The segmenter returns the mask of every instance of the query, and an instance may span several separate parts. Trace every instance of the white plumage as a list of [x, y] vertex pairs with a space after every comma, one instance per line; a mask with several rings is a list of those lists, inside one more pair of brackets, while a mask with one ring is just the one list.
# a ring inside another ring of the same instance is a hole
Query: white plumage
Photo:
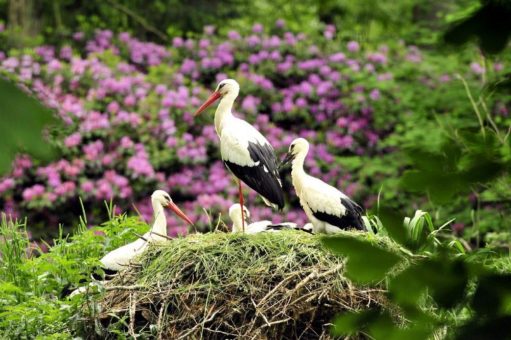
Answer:
[[311, 176], [306, 173], [303, 167], [305, 159], [309, 150], [309, 144], [304, 138], [298, 138], [291, 143], [289, 151], [283, 163], [292, 162], [292, 171], [291, 169], [292, 182], [301, 205], [313, 226], [314, 233], [335, 233], [342, 229], [365, 229], [361, 217], [363, 211], [360, 206], [339, 190], [317, 178]]
[[214, 92], [195, 113], [196, 116], [216, 101], [220, 99], [215, 115], [215, 129], [220, 139], [220, 150], [222, 159], [227, 168], [238, 178], [240, 206], [243, 205], [243, 199], [241, 181], [257, 192], [263, 199], [266, 204], [275, 208], [283, 209], [284, 203], [284, 196], [275, 154], [273, 148], [265, 137], [251, 125], [245, 121], [233, 116], [232, 111], [233, 104], [239, 93], [239, 85], [234, 79], [227, 79], [220, 82]]
[[151, 201], [154, 213], [154, 221], [150, 231], [146, 233], [140, 238], [135, 241], [125, 245], [110, 252], [100, 259], [103, 268], [114, 271], [119, 271], [130, 265], [135, 258], [144, 252], [150, 243], [166, 241], [167, 231], [167, 225], [164, 207], [168, 207], [175, 211], [178, 216], [182, 218], [190, 224], [192, 224], [191, 220], [179, 210], [172, 201], [168, 193], [162, 190], [156, 190], [151, 197]]
[[[275, 224], [268, 220], [264, 220], [255, 222], [248, 224], [248, 220], [250, 219], [250, 211], [244, 206], [243, 206], [245, 222], [245, 233], [249, 234], [253, 234], [261, 232], [273, 232], [278, 231], [282, 229], [299, 229], [296, 223], [288, 222], [284, 222]], [[242, 221], [241, 206], [236, 203], [231, 206], [229, 210], [229, 216], [233, 222], [232, 229], [232, 233], [243, 232], [242, 227]]]
[[249, 150], [249, 143], [271, 147], [270, 143], [267, 140], [262, 134], [247, 122], [232, 115], [225, 117], [219, 134], [221, 155], [223, 160], [231, 162], [241, 166], [246, 166], [251, 167], [260, 165], [260, 161], [255, 161], [251, 158]]
[[[146, 250], [150, 243], [162, 242], [167, 240], [167, 224], [164, 207], [167, 207], [174, 211], [179, 217], [191, 225], [193, 225], [192, 221], [174, 204], [169, 194], [162, 190], [155, 190], [151, 197], [151, 201], [154, 213], [154, 221], [150, 231], [146, 233], [140, 238], [135, 241], [118, 248], [108, 253], [100, 259], [102, 269], [108, 273], [115, 273], [124, 269], [134, 262], [138, 256], [139, 256]], [[88, 287], [80, 287], [71, 293], [70, 297], [86, 292]], [[89, 287], [104, 285], [102, 280], [97, 282], [92, 282]]]

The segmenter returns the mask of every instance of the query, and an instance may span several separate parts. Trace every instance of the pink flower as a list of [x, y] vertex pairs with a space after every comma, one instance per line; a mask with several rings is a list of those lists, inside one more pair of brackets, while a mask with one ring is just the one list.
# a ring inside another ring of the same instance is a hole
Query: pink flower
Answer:
[[64, 143], [65, 146], [69, 148], [74, 147], [80, 144], [81, 142], [81, 134], [78, 132], [76, 132], [65, 138]]
[[117, 101], [113, 101], [108, 104], [107, 109], [110, 113], [117, 113], [119, 111], [120, 107]]
[[485, 71], [484, 67], [480, 65], [480, 64], [476, 62], [472, 62], [470, 65], [471, 70], [476, 74], [483, 74]]
[[241, 35], [236, 31], [230, 30], [227, 34], [228, 39], [233, 40], [239, 40], [241, 39]]
[[182, 38], [180, 37], [174, 37], [172, 43], [173, 47], [179, 48], [184, 46], [184, 42]]
[[45, 190], [44, 186], [43, 186], [39, 184], [34, 185], [34, 186], [27, 188], [23, 191], [22, 196], [25, 201], [30, 201], [36, 198], [40, 197], [44, 194]]
[[380, 91], [378, 89], [374, 89], [370, 92], [369, 96], [373, 101], [377, 101], [380, 97]]
[[135, 96], [131, 95], [130, 95], [126, 97], [123, 102], [124, 104], [125, 105], [129, 107], [134, 106], [136, 102], [136, 100]]
[[85, 193], [89, 193], [93, 191], [94, 187], [94, 185], [92, 181], [87, 180], [81, 184], [81, 190], [85, 192]]
[[252, 30], [253, 33], [262, 33], [263, 31], [263, 25], [258, 23], [257, 23], [253, 25]]
[[0, 181], [0, 193], [2, 193], [15, 187], [15, 183], [14, 179], [10, 178], [5, 178], [4, 180]]
[[82, 32], [75, 32], [72, 37], [75, 41], [79, 41], [83, 40], [84, 36], [84, 33]]
[[209, 25], [204, 27], [204, 33], [207, 35], [213, 35], [215, 31], [215, 26]]

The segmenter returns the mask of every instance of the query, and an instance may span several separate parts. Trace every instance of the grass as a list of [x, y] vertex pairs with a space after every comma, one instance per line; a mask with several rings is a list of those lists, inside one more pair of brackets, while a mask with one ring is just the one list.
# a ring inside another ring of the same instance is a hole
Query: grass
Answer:
[[2, 215], [0, 222], [0, 338], [33, 338], [37, 337], [68, 338], [80, 331], [80, 324], [75, 322], [81, 311], [83, 302], [80, 298], [70, 300], [62, 297], [63, 291], [80, 285], [80, 281], [88, 279], [90, 271], [99, 264], [98, 259], [106, 252], [136, 238], [135, 233], [147, 232], [148, 226], [137, 218], [124, 215], [113, 217], [102, 226], [88, 229], [81, 225], [74, 236], [64, 236], [61, 232], [47, 253], [42, 253], [40, 248], [30, 243], [26, 230], [26, 222], [12, 221]]

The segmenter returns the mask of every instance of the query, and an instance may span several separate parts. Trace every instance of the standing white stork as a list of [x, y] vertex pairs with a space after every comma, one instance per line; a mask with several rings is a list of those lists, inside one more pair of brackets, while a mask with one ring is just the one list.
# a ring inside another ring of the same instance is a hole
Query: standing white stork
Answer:
[[243, 232], [243, 217], [246, 225], [244, 231], [247, 234], [253, 234], [266, 231], [271, 232], [279, 231], [285, 229], [292, 229], [305, 231], [309, 233], [312, 231], [305, 228], [299, 228], [296, 223], [290, 222], [273, 223], [268, 220], [264, 220], [255, 222], [248, 224], [248, 222], [250, 219], [250, 211], [244, 205], [243, 208], [244, 216], [242, 216], [242, 210], [240, 204], [236, 203], [231, 206], [229, 210], [229, 216], [233, 222], [232, 229], [232, 233], [236, 233]]
[[291, 169], [292, 182], [301, 205], [312, 224], [314, 233], [334, 233], [340, 230], [354, 228], [354, 229], [365, 230], [365, 226], [361, 217], [363, 210], [360, 206], [339, 190], [324, 182], [307, 174], [303, 168], [304, 162], [309, 150], [309, 143], [303, 138], [298, 138], [293, 141], [285, 158], [282, 165], [292, 162], [292, 171]]
[[[140, 238], [134, 241], [116, 249], [108, 253], [100, 259], [101, 264], [101, 268], [105, 273], [109, 277], [114, 275], [131, 264], [135, 259], [145, 251], [150, 243], [155, 243], [167, 240], [167, 224], [164, 207], [171, 209], [179, 217], [189, 224], [193, 226], [193, 222], [175, 204], [172, 200], [169, 194], [162, 190], [155, 190], [151, 196], [151, 201], [154, 213], [154, 221], [151, 229]], [[72, 297], [78, 294], [84, 293], [88, 287], [80, 287], [72, 292], [70, 296]], [[104, 284], [100, 281], [98, 282], [91, 282], [91, 286]], [[93, 274], [93, 277], [97, 280], [102, 280], [103, 278]]]
[[[214, 119], [216, 131], [220, 139], [220, 149], [223, 162], [238, 180], [240, 206], [244, 205], [241, 181], [260, 194], [266, 204], [274, 208], [282, 209], [284, 205], [284, 196], [276, 157], [273, 148], [265, 137], [251, 125], [245, 121], [234, 116], [231, 111], [233, 104], [239, 93], [239, 85], [234, 79], [225, 79], [219, 83], [215, 91], [200, 107], [195, 113], [196, 116], [217, 100], [221, 100], [216, 110]], [[242, 230], [245, 222], [242, 217]], [[244, 210], [240, 211], [244, 216]]]

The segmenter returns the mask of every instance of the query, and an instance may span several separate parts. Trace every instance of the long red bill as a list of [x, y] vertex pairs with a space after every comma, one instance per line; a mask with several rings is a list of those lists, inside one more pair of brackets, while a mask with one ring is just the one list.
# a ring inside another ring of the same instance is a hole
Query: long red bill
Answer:
[[194, 114], [194, 116], [196, 116], [206, 109], [208, 107], [217, 100], [221, 97], [221, 95], [220, 93], [215, 91], [199, 108]]
[[192, 226], [194, 225], [190, 218], [183, 212], [181, 211], [179, 207], [172, 202], [171, 201], [167, 207], [173, 211], [176, 215], [185, 221]]

